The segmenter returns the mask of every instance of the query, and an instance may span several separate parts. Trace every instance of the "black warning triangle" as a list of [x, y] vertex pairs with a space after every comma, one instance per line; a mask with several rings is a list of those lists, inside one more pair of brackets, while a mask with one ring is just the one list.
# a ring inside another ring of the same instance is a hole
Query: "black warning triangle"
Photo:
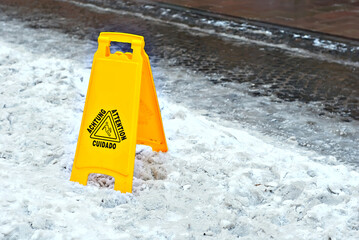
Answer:
[[118, 135], [117, 129], [116, 129], [111, 111], [108, 111], [103, 119], [98, 126], [94, 130], [90, 137], [90, 138], [95, 139], [108, 141], [115, 142], [119, 142], [121, 141]]

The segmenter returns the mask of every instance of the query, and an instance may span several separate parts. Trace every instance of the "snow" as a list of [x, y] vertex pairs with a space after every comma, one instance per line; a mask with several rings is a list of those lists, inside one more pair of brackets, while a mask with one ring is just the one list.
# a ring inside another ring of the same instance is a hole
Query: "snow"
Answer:
[[314, 46], [321, 47], [326, 49], [342, 51], [346, 51], [347, 49], [347, 48], [346, 44], [340, 43], [333, 43], [332, 41], [328, 40], [326, 40], [314, 39], [313, 44]]
[[[48, 30], [31, 30], [16, 22], [1, 22], [0, 39], [0, 72], [2, 77], [0, 84], [0, 191], [0, 239], [238, 239], [359, 239], [359, 172], [339, 162], [332, 156], [326, 156], [298, 147], [294, 139], [285, 142], [246, 128], [241, 124], [214, 117], [207, 117], [172, 98], [170, 93], [158, 92], [159, 100], [169, 149], [169, 153], [155, 153], [147, 146], [138, 146], [137, 150], [132, 194], [123, 194], [106, 187], [114, 184], [110, 178], [93, 174], [87, 187], [69, 181], [90, 71], [87, 64], [93, 53], [91, 43], [74, 39], [66, 35]], [[165, 75], [177, 70], [158, 67], [154, 68], [155, 75]]]

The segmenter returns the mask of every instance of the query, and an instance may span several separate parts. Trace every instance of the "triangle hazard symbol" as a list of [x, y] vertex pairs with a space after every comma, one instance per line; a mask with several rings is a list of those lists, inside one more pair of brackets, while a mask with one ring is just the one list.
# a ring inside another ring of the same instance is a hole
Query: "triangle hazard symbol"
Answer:
[[118, 135], [117, 129], [116, 129], [111, 111], [108, 111], [103, 119], [97, 127], [93, 132], [90, 137], [90, 138], [95, 139], [114, 142], [119, 142], [121, 141]]

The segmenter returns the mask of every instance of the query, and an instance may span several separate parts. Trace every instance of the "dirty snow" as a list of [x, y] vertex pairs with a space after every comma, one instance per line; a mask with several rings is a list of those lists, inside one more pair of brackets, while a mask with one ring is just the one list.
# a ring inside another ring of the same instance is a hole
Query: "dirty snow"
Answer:
[[[306, 151], [289, 141], [283, 142], [233, 123], [216, 118], [208, 118], [185, 106], [165, 92], [158, 92], [164, 125], [169, 147], [169, 153], [156, 153], [144, 145], [137, 148], [133, 189], [133, 194], [124, 194], [102, 186], [111, 186], [111, 179], [93, 174], [90, 186], [83, 186], [69, 181], [90, 71], [86, 63], [92, 58], [91, 43], [80, 41], [57, 32], [27, 29], [22, 24], [14, 22], [0, 22], [0, 77], [0, 239], [238, 239], [359, 239], [359, 173], [330, 156], [322, 156], [314, 152]], [[168, 69], [157, 67], [153, 70], [165, 74]]]

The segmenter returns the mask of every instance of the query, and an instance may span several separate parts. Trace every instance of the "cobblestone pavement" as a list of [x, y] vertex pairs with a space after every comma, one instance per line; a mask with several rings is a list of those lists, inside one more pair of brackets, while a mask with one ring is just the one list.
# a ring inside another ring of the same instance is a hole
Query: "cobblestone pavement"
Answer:
[[[296, 30], [284, 27], [279, 28], [268, 24], [255, 24], [249, 21], [197, 11], [188, 11], [181, 8], [171, 7], [151, 2], [146, 3], [134, 1], [126, 2], [110, 1], [60, 1], [40, 0], [36, 1], [0, 0], [0, 9], [4, 18], [21, 20], [29, 27], [40, 29], [54, 29], [79, 38], [93, 40], [95, 49], [98, 35], [102, 31], [109, 31], [135, 33], [144, 36], [146, 40], [146, 50], [153, 63], [165, 59], [170, 66], [182, 67], [206, 76], [208, 81], [215, 85], [221, 85], [231, 83], [240, 83], [247, 84], [244, 91], [253, 96], [277, 96], [279, 101], [296, 101], [302, 103], [315, 103], [319, 109], [315, 114], [331, 118], [338, 118], [343, 122], [356, 122], [359, 118], [359, 42], [352, 40], [344, 39]], [[326, 151], [335, 151], [337, 155], [353, 152], [349, 148], [345, 150], [339, 143], [326, 144]], [[349, 134], [351, 138], [343, 141], [351, 142], [359, 137], [354, 133]], [[350, 158], [352, 162], [357, 162], [358, 153], [354, 152]], [[234, 95], [228, 96], [233, 103], [238, 101]], [[322, 150], [324, 144], [320, 141], [317, 145], [317, 149]], [[280, 131], [281, 127], [279, 123], [275, 131]], [[304, 139], [300, 144], [307, 146]]]

